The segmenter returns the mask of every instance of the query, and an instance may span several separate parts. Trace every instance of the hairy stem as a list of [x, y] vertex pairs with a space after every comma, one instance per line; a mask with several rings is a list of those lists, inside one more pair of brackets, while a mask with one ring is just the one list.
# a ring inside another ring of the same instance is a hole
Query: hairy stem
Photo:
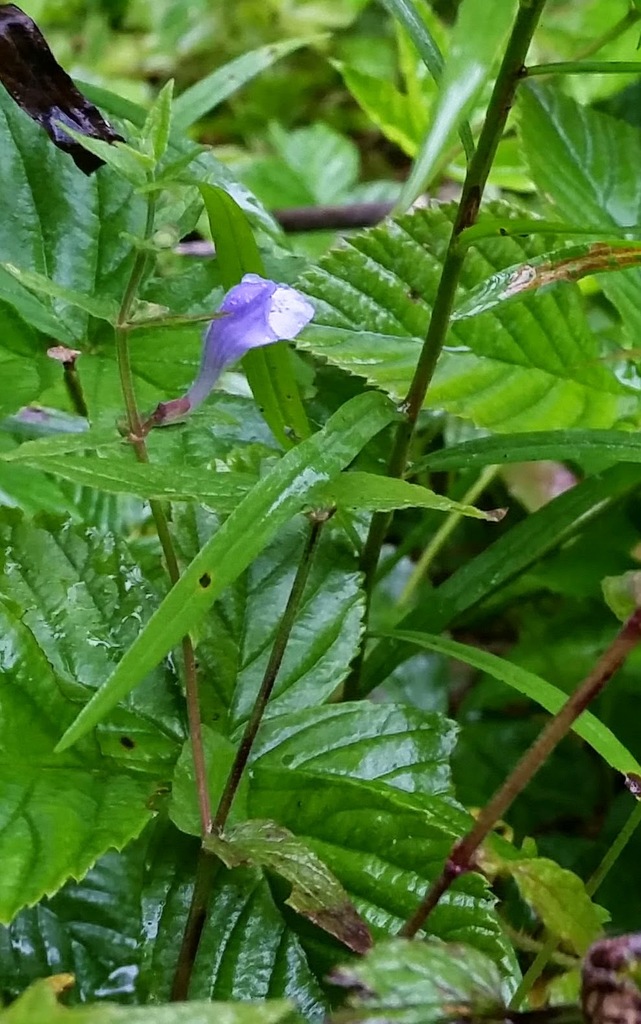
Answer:
[[[520, 0], [519, 9], [494, 87], [476, 149], [470, 162], [449, 243], [427, 333], [404, 405], [406, 415], [397, 432], [388, 468], [388, 476], [400, 477], [404, 475], [415, 426], [445, 340], [466, 251], [459, 243], [460, 234], [475, 222], [485, 186], [513, 101], [517, 86], [524, 72], [524, 63], [531, 40], [546, 0]], [[373, 517], [360, 564], [365, 576], [365, 588], [369, 604], [381, 549], [392, 518], [389, 513], [377, 513]], [[359, 686], [358, 672], [354, 672], [345, 689], [346, 698], [357, 697]]]
[[[130, 441], [139, 462], [147, 464], [149, 460], [140, 414], [137, 404], [130, 359], [128, 321], [139, 288], [147, 266], [148, 254], [142, 249], [137, 253], [121, 304], [115, 331], [115, 342], [121, 386], [125, 405]], [[196, 665], [193, 647], [190, 637], [185, 635], [182, 642], [187, 712], [202, 831], [204, 836], [211, 831], [212, 819], [202, 738]], [[150, 507], [172, 586], [179, 580], [180, 572], [164, 504], [156, 500], [149, 500]], [[153, 229], [155, 210], [155, 201], [152, 197], [148, 202], [145, 232], [145, 238], [150, 237]]]
[[473, 828], [453, 846], [440, 875], [432, 885], [416, 911], [403, 927], [401, 934], [407, 937], [415, 936], [441, 898], [460, 874], [473, 869], [474, 854], [490, 832], [568, 732], [576, 720], [595, 698], [641, 640], [641, 609], [637, 609], [630, 617], [592, 670], [558, 712], [548, 723], [489, 802], [481, 811]]

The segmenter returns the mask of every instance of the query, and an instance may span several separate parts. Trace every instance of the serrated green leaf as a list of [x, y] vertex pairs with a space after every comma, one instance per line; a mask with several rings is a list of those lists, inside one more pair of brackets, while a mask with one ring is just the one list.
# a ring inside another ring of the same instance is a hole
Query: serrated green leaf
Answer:
[[397, 145], [410, 157], [414, 156], [426, 128], [428, 115], [423, 106], [417, 109], [409, 96], [403, 93], [389, 80], [365, 73], [357, 68], [353, 68], [341, 63], [337, 63], [337, 68], [342, 76], [346, 86], [354, 98], [368, 116], [384, 135]]
[[109, 672], [118, 655], [147, 618], [155, 600], [123, 545], [106, 536], [66, 526], [52, 531], [23, 522], [18, 515], [5, 513], [0, 528], [4, 558], [0, 581], [3, 643], [0, 700], [2, 820], [0, 824], [0, 851], [5, 867], [0, 884], [0, 921], [7, 923], [20, 908], [36, 903], [43, 895], [55, 893], [70, 876], [81, 878], [98, 857], [111, 847], [121, 848], [141, 830], [151, 813], [150, 801], [169, 774], [183, 736], [175, 692], [165, 670], [158, 671], [110, 724], [72, 753], [57, 758], [52, 751], [61, 727], [75, 718], [78, 706]]
[[[274, 434], [285, 448], [292, 446], [292, 436], [302, 439], [309, 436], [310, 429], [300, 396], [292, 365], [290, 352], [285, 341], [248, 351], [243, 360], [249, 383], [257, 403]], [[262, 259], [245, 214], [231, 196], [221, 188], [204, 184], [199, 187], [204, 201], [217, 254], [223, 286], [228, 289], [240, 282], [245, 273], [255, 273], [265, 276]]]
[[[456, 658], [500, 680], [536, 702], [552, 714], [556, 714], [567, 701], [567, 694], [542, 678], [514, 663], [478, 648], [456, 642], [448, 638], [424, 633], [396, 630], [392, 635], [397, 639]], [[631, 772], [641, 775], [641, 766], [630, 752], [596, 716], [585, 710], [572, 727], [611, 767], [625, 775]]]
[[397, 509], [414, 507], [427, 508], [445, 512], [456, 512], [462, 515], [495, 522], [503, 518], [506, 510], [496, 510], [484, 511], [435, 493], [429, 489], [403, 480], [357, 471], [342, 474], [331, 483], [321, 489], [322, 501], [327, 497], [328, 504], [335, 504], [337, 508], [366, 510], [371, 511], [389, 511]]
[[392, 1020], [398, 1024], [442, 1024], [449, 1019], [496, 1017], [503, 1016], [505, 992], [497, 967], [490, 958], [471, 946], [457, 943], [444, 943], [431, 939], [419, 943], [401, 939], [397, 939], [379, 944], [363, 959], [335, 969], [330, 980], [342, 987], [355, 990], [349, 997], [350, 1008], [340, 1013], [338, 1019], [343, 1024], [376, 1024], [383, 1020]]
[[[552, 293], [540, 294], [452, 325], [427, 398], [428, 404], [471, 420], [476, 425], [502, 432], [575, 426], [610, 427], [626, 409], [634, 414], [638, 400], [620, 384], [612, 370], [600, 361], [599, 340], [589, 331], [577, 286], [570, 284]], [[313, 324], [307, 327], [296, 343], [402, 400], [408, 391], [426, 331], [451, 230], [452, 206], [420, 211], [350, 237], [349, 242], [322, 258], [319, 265], [301, 276], [302, 289], [316, 300], [317, 310]], [[541, 239], [496, 238], [480, 241], [466, 257], [460, 286], [463, 295], [500, 268], [541, 253]]]
[[[309, 772], [255, 767], [249, 793], [249, 810], [252, 818], [266, 815], [293, 831], [311, 847], [348, 890], [358, 911], [377, 936], [395, 934], [416, 908], [428, 886], [440, 872], [454, 840], [468, 830], [470, 817], [449, 799], [432, 796], [413, 797], [382, 785]], [[513, 970], [512, 954], [500, 932], [500, 927], [492, 909], [493, 900], [481, 876], [471, 873], [458, 878], [430, 917], [429, 932], [445, 940], [453, 935], [489, 955], [500, 966], [508, 984]]]
[[452, 143], [457, 129], [477, 103], [506, 40], [516, 12], [516, 3], [503, 0], [463, 0], [458, 9], [457, 18], [452, 34], [449, 54], [445, 62], [437, 101], [431, 114], [430, 125], [403, 190], [400, 201], [402, 207], [407, 208], [430, 184], [439, 161]]
[[[257, 869], [240, 869], [229, 872], [220, 864], [214, 878], [213, 889], [189, 991], [190, 999], [264, 1000], [277, 997], [290, 999], [309, 1022], [323, 1020], [327, 1006], [319, 983], [313, 975], [300, 942], [276, 905], [267, 882]], [[156, 1002], [168, 1000], [178, 955], [176, 936], [183, 934], [188, 913], [200, 843], [190, 837], [181, 836], [172, 829], [161, 832], [148, 856], [148, 874], [143, 896], [143, 963], [141, 973], [141, 987], [146, 999]]]
[[322, 40], [322, 35], [311, 36], [289, 39], [263, 46], [243, 54], [214, 71], [183, 92], [176, 100], [174, 106], [174, 126], [176, 131], [183, 132], [233, 94], [246, 83], [283, 57], [300, 48]]
[[151, 1007], [122, 1007], [104, 1002], [69, 1009], [60, 1004], [57, 997], [74, 982], [72, 975], [55, 975], [35, 983], [9, 1008], [0, 1012], [0, 1020], [6, 1024], [302, 1024], [302, 1019], [294, 1010], [291, 1003], [281, 1000], [270, 1000], [259, 1005], [244, 1005], [237, 1003], [194, 1002]]
[[91, 153], [98, 157], [117, 174], [134, 186], [141, 186], [147, 183], [149, 174], [154, 168], [154, 157], [123, 142], [109, 143], [103, 140], [92, 137], [77, 131], [61, 120], [58, 125], [76, 142]]
[[405, 791], [429, 794], [452, 794], [449, 759], [454, 747], [457, 730], [454, 724], [438, 713], [420, 711], [410, 706], [358, 702], [336, 704], [284, 714], [262, 723], [251, 756], [251, 762], [258, 767], [284, 767], [306, 771], [342, 775], [367, 781], [378, 781]]
[[372, 942], [368, 929], [357, 914], [344, 889], [319, 858], [299, 839], [290, 831], [269, 821], [249, 820], [233, 827], [222, 836], [210, 835], [205, 841], [205, 848], [219, 857], [228, 868], [243, 866], [258, 866], [283, 878], [291, 884], [291, 891], [285, 902], [320, 928], [356, 952], [362, 954], [371, 948]]
[[585, 954], [590, 944], [602, 934], [602, 923], [610, 917], [601, 908], [594, 904], [586, 892], [584, 883], [576, 874], [563, 868], [555, 862], [546, 858], [505, 860], [504, 866], [515, 881], [522, 897], [535, 912], [547, 929], [579, 955]]
[[[527, 87], [521, 91], [519, 101], [521, 138], [531, 173], [539, 189], [550, 197], [565, 218], [597, 228], [635, 224], [638, 219], [640, 189], [637, 169], [641, 160], [641, 134], [637, 128], [578, 104], [557, 89]], [[598, 278], [603, 291], [618, 310], [628, 330], [632, 345], [636, 344], [641, 326], [638, 297], [641, 286], [641, 269], [629, 269], [625, 273]]]
[[238, 577], [275, 535], [276, 531], [303, 507], [314, 487], [329, 479], [352, 461], [365, 444], [396, 417], [395, 409], [379, 395], [367, 394], [352, 399], [331, 417], [323, 429], [287, 453], [275, 468], [257, 484], [196, 557], [136, 639], [115, 671], [66, 732], [58, 745], [57, 750], [67, 749], [106, 716], [200, 619], [226, 587]]

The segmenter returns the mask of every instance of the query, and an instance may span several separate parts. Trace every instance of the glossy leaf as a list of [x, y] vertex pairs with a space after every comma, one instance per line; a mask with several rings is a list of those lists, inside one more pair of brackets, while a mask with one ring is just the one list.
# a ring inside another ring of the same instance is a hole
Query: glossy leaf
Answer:
[[376, 1024], [383, 1020], [393, 1020], [399, 1024], [437, 1024], [462, 1016], [473, 1019], [505, 1015], [503, 1004], [505, 993], [497, 967], [490, 958], [469, 945], [428, 940], [421, 943], [400, 939], [380, 943], [363, 959], [338, 968], [332, 972], [331, 981], [350, 991], [348, 997], [349, 1009], [342, 1012], [339, 1019], [346, 1024]]
[[18, 515], [5, 514], [1, 527], [5, 558], [0, 583], [3, 642], [0, 697], [2, 744], [0, 851], [5, 867], [0, 884], [0, 921], [7, 923], [19, 909], [57, 891], [70, 876], [80, 878], [107, 848], [121, 848], [139, 832], [152, 813], [150, 802], [166, 778], [182, 740], [182, 728], [170, 681], [163, 670], [154, 674], [132, 702], [112, 719], [111, 725], [67, 755], [57, 757], [51, 752], [61, 729], [76, 716], [78, 705], [95, 689], [146, 618], [155, 601], [126, 550], [113, 540], [67, 526], [53, 531], [23, 523]]
[[[455, 838], [460, 837], [469, 828], [470, 818], [449, 799], [435, 796], [412, 796], [383, 785], [310, 772], [255, 767], [250, 788], [249, 809], [251, 817], [269, 816], [305, 841], [343, 884], [375, 936], [395, 934], [415, 909], [430, 883], [438, 874]], [[473, 873], [459, 877], [429, 919], [429, 932], [446, 941], [453, 936], [488, 954], [501, 967], [509, 987], [513, 969], [512, 958], [493, 912], [493, 900], [482, 877]]]
[[455, 321], [478, 315], [505, 302], [519, 300], [529, 293], [561, 282], [576, 281], [592, 274], [621, 271], [641, 263], [641, 245], [610, 241], [577, 245], [554, 251], [525, 263], [504, 269], [474, 289], [455, 310], [451, 319]]
[[81, 1008], [69, 1009], [60, 1004], [57, 997], [73, 984], [73, 975], [55, 975], [35, 983], [9, 1008], [0, 1012], [0, 1020], [5, 1024], [36, 1024], [45, 1021], [49, 1024], [301, 1024], [302, 1019], [288, 1002], [275, 1000], [265, 1002], [259, 1006], [228, 1003], [194, 1002], [151, 1007], [122, 1007], [104, 1002], [86, 1005]]
[[206, 840], [206, 848], [217, 855], [228, 868], [243, 866], [259, 866], [287, 880], [291, 885], [291, 891], [285, 902], [295, 910], [354, 951], [363, 954], [371, 947], [372, 941], [368, 929], [359, 917], [341, 885], [322, 862], [304, 843], [288, 830], [269, 821], [250, 820], [231, 828], [222, 836], [213, 835]]
[[[519, 303], [502, 306], [474, 319], [453, 324], [427, 396], [428, 404], [471, 420], [475, 425], [501, 432], [574, 427], [610, 427], [625, 411], [636, 409], [637, 399], [620, 384], [610, 366], [600, 363], [599, 339], [588, 328], [577, 287], [570, 284], [553, 292], [531, 296]], [[300, 280], [301, 289], [316, 300], [317, 314], [296, 343], [402, 400], [407, 393], [424, 338], [451, 228], [452, 207], [417, 211], [394, 222], [350, 236], [350, 241], [321, 259], [319, 267], [308, 270]], [[542, 253], [542, 240], [501, 238], [483, 240], [467, 254], [460, 287], [463, 296], [497, 270]], [[502, 207], [490, 207], [497, 214]]]
[[[457, 642], [448, 638], [424, 633], [404, 631], [395, 631], [393, 635], [398, 639], [457, 659], [500, 680], [539, 704], [553, 715], [567, 702], [567, 694], [550, 683], [516, 664], [479, 648]], [[572, 727], [611, 767], [625, 775], [631, 772], [641, 774], [641, 767], [632, 754], [593, 713], [585, 711]]]
[[[558, 90], [537, 87], [524, 89], [519, 100], [521, 115], [521, 137], [532, 175], [538, 187], [550, 197], [564, 218], [596, 228], [631, 225], [638, 221], [639, 187], [638, 167], [641, 160], [641, 134], [638, 129], [601, 113], [579, 105]], [[641, 285], [641, 269], [631, 269], [622, 274], [604, 276], [599, 280], [604, 292], [620, 313], [634, 345], [641, 329], [638, 296]]]
[[257, 479], [251, 473], [215, 472], [187, 468], [173, 467], [170, 475], [163, 466], [150, 464], [142, 465], [124, 457], [120, 459], [87, 456], [79, 458], [55, 455], [31, 456], [25, 454], [19, 462], [78, 484], [115, 494], [134, 494], [147, 499], [182, 501], [198, 500], [223, 514], [232, 512], [251, 489]]
[[319, 774], [342, 775], [366, 781], [378, 781], [407, 792], [448, 795], [452, 793], [449, 762], [455, 743], [457, 730], [453, 722], [434, 712], [419, 711], [411, 706], [358, 702], [335, 704], [280, 715], [262, 724], [251, 755], [252, 763], [259, 767], [285, 767]]
[[[249, 715], [262, 681], [289, 594], [294, 571], [309, 534], [309, 523], [301, 517], [286, 526], [217, 602], [201, 626], [198, 656], [204, 672], [203, 699], [219, 730], [237, 738]], [[313, 708], [331, 696], [346, 676], [359, 647], [363, 621], [364, 605], [356, 556], [340, 533], [327, 525], [314, 558], [301, 607], [295, 619], [266, 713], [266, 719], [303, 708]], [[187, 562], [215, 527], [210, 517], [187, 510], [175, 518], [181, 561]]]
[[496, 61], [503, 48], [516, 13], [516, 3], [503, 0], [463, 0], [458, 8], [457, 19], [452, 33], [449, 53], [444, 66], [437, 103], [431, 113], [430, 127], [418, 153], [401, 197], [401, 205], [406, 209], [431, 182], [438, 164], [455, 137], [457, 129], [478, 102]]
[[227, 99], [246, 83], [284, 57], [300, 48], [321, 40], [321, 35], [284, 40], [258, 48], [242, 55], [215, 70], [184, 91], [174, 102], [174, 129], [178, 132], [183, 132]]
[[145, 628], [140, 633], [115, 671], [66, 732], [58, 745], [59, 750], [65, 750], [101, 721], [144, 677], [199, 620], [228, 584], [233, 582], [270, 541], [281, 527], [304, 506], [315, 486], [326, 481], [350, 463], [367, 442], [395, 418], [394, 408], [379, 395], [367, 394], [351, 400], [328, 421], [325, 428], [288, 452], [274, 469], [257, 484], [192, 562]]
[[59, 285], [44, 275], [22, 269], [10, 263], [5, 263], [0, 265], [2, 269], [30, 291], [60, 300], [97, 318], [115, 322], [118, 312], [118, 305], [115, 300], [105, 299], [95, 296], [87, 295]]
[[[287, 343], [281, 342], [264, 348], [259, 348], [246, 354], [243, 361], [250, 386], [258, 405], [278, 440], [286, 449], [292, 445], [292, 434], [300, 439], [309, 436], [309, 426], [300, 396]], [[223, 286], [228, 289], [238, 283], [247, 272], [265, 276], [262, 258], [245, 215], [233, 198], [221, 188], [201, 184], [200, 191], [204, 201], [217, 254]]]
[[414, 465], [414, 470], [419, 472], [427, 468], [431, 470], [462, 469], [470, 467], [545, 460], [560, 460], [580, 463], [584, 460], [598, 459], [611, 463], [623, 462], [636, 463], [641, 462], [641, 441], [636, 433], [627, 433], [619, 430], [601, 431], [559, 430], [480, 438], [465, 442], [430, 453]]
[[157, 163], [164, 155], [168, 146], [173, 110], [173, 80], [169, 80], [163, 87], [154, 101], [142, 129], [141, 136], [141, 149], [148, 151]]
[[435, 493], [429, 489], [406, 481], [368, 473], [356, 471], [342, 474], [329, 485], [322, 489], [322, 498], [340, 509], [360, 509], [370, 511], [388, 511], [401, 508], [427, 508], [445, 512], [453, 512], [473, 518], [496, 522], [503, 518], [506, 510], [496, 510], [484, 511]]
[[602, 909], [593, 903], [586, 891], [582, 880], [572, 872], [564, 869], [554, 861], [545, 858], [516, 859], [506, 864], [523, 898], [539, 917], [547, 930], [570, 947], [577, 954], [584, 955], [590, 944], [602, 935], [602, 923], [608, 916]]

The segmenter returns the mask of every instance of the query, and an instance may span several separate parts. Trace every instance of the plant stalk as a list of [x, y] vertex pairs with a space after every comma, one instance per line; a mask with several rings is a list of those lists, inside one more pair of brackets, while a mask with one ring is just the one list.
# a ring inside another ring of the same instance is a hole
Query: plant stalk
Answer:
[[[213, 820], [212, 830], [218, 832], [223, 830], [247, 764], [256, 735], [272, 692], [302, 599], [324, 524], [329, 516], [328, 512], [317, 512], [311, 518], [311, 527], [276, 635], [264, 676]], [[192, 974], [219, 863], [218, 859], [204, 847], [200, 851], [195, 883], [186, 926], [181, 945], [171, 991], [171, 1001], [178, 1001], [187, 999]]]
[[[134, 382], [130, 359], [128, 319], [147, 266], [148, 253], [142, 249], [137, 252], [121, 304], [115, 330], [115, 341], [118, 367], [125, 406], [130, 441], [139, 462], [147, 464], [149, 460], [142, 422], [136, 399]], [[201, 728], [198, 686], [193, 645], [189, 636], [185, 636], [182, 641], [182, 649], [185, 677], [186, 703], [202, 831], [203, 836], [211, 831], [212, 819]], [[175, 584], [179, 579], [180, 571], [164, 505], [155, 499], [149, 503], [171, 584]], [[153, 230], [155, 211], [155, 198], [151, 197], [148, 202], [145, 232], [145, 239], [149, 238]]]
[[[514, 98], [518, 84], [524, 73], [524, 64], [531, 40], [547, 0], [520, 0], [518, 12], [497, 77], [477, 146], [469, 165], [452, 231], [426, 336], [404, 405], [406, 415], [398, 429], [388, 467], [388, 476], [400, 477], [404, 475], [416, 423], [434, 373], [445, 340], [466, 251], [459, 243], [460, 233], [475, 223], [486, 183]], [[365, 577], [365, 590], [369, 606], [381, 549], [392, 518], [391, 513], [377, 513], [373, 516], [360, 565]], [[357, 698], [360, 681], [358, 668], [346, 683], [345, 699]]]
[[473, 869], [473, 856], [492, 829], [541, 767], [558, 744], [567, 734], [576, 720], [595, 698], [641, 640], [641, 609], [637, 609], [629, 618], [592, 670], [558, 712], [548, 723], [489, 802], [481, 811], [472, 829], [453, 846], [440, 875], [431, 886], [418, 908], [399, 933], [406, 937], [414, 937], [444, 894], [459, 875]]

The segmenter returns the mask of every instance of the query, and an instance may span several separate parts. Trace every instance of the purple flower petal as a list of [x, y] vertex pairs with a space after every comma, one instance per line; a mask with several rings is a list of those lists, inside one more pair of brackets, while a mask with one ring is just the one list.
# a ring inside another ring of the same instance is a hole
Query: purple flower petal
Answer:
[[255, 274], [246, 274], [240, 283], [228, 292], [219, 308], [222, 316], [211, 322], [205, 333], [203, 352], [199, 374], [185, 396], [159, 405], [149, 421], [159, 426], [183, 417], [201, 403], [208, 395], [224, 369], [242, 357], [247, 351], [279, 341], [294, 339], [314, 316], [313, 306], [302, 294], [290, 287], [267, 280]]

